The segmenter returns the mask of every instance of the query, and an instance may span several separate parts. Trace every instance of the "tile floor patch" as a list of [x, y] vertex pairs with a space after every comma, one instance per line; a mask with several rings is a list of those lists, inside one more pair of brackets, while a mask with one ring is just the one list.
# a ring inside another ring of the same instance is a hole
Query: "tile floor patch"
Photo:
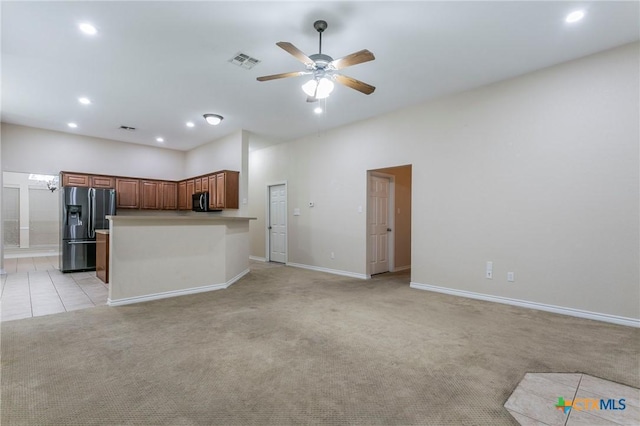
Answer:
[[58, 260], [57, 256], [5, 259], [5, 267], [7, 274], [1, 276], [0, 303], [0, 321], [7, 321], [78, 310], [106, 304], [108, 296], [108, 285], [97, 279], [94, 272], [85, 272], [64, 274], [57, 269]]
[[[638, 404], [640, 397], [640, 390], [635, 388], [584, 374], [566, 373], [527, 373], [504, 405], [511, 415], [522, 425], [552, 425], [567, 426], [590, 425], [640, 425], [640, 411]], [[565, 412], [556, 406], [562, 402], [566, 406]]]

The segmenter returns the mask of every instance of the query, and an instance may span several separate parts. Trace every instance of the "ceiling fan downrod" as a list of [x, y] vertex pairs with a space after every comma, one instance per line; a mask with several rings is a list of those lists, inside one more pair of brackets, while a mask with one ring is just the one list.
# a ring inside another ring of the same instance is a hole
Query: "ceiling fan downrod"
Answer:
[[314, 27], [319, 34], [319, 54], [322, 54], [322, 34], [323, 32], [328, 26], [327, 22], [323, 20], [319, 20], [314, 22]]

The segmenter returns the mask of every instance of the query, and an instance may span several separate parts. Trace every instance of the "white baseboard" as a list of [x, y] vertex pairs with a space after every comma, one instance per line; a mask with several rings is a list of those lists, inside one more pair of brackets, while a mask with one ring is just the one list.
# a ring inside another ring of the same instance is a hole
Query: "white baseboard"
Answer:
[[249, 259], [254, 261], [265, 262], [267, 261], [267, 259], [263, 257], [253, 256], [249, 256]]
[[338, 275], [344, 276], [361, 279], [367, 279], [371, 277], [365, 274], [353, 273], [353, 272], [337, 270], [315, 266], [308, 265], [288, 262], [286, 265], [289, 266], [301, 268], [306, 269]]
[[226, 287], [224, 288], [226, 288], [233, 284], [240, 279], [250, 272], [250, 269], [248, 268], [229, 280], [225, 283]]
[[35, 252], [13, 253], [5, 253], [4, 256], [5, 259], [28, 258], [31, 257], [48, 257], [50, 256], [57, 257], [61, 254], [60, 253], [55, 251], [53, 252]]
[[592, 312], [588, 311], [522, 300], [484, 294], [418, 283], [412, 281], [409, 287], [417, 289], [430, 291], [468, 298], [481, 300], [505, 304], [544, 311], [565, 315], [611, 323], [633, 327], [640, 328], [640, 319], [630, 318], [601, 313]]
[[215, 284], [192, 288], [158, 293], [127, 298], [113, 300], [109, 298], [107, 301], [107, 306], [119, 306], [150, 301], [155, 300], [186, 295], [212, 291], [216, 290], [225, 289], [237, 281], [251, 271], [247, 269], [242, 272], [225, 283], [219, 284]]
[[411, 269], [411, 265], [407, 265], [405, 266], [396, 266], [394, 267], [392, 272], [397, 272]]

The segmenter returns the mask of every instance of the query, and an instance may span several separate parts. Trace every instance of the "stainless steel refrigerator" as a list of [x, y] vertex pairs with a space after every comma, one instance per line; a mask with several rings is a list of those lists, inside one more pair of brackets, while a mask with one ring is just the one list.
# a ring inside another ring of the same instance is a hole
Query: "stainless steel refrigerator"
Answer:
[[116, 198], [114, 189], [104, 189], [80, 187], [61, 187], [61, 222], [60, 239], [60, 270], [64, 272], [94, 270], [96, 265], [96, 245], [95, 230], [110, 228], [106, 215], [116, 215]]

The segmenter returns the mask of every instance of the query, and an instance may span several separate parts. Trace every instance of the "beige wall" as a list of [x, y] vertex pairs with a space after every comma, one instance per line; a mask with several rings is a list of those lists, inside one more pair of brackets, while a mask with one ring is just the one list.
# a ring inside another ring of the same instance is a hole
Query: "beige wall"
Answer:
[[2, 149], [2, 171], [50, 174], [57, 174], [61, 171], [66, 171], [175, 180], [183, 179], [184, 165], [184, 153], [180, 151], [126, 143], [110, 140], [2, 123], [1, 127]]
[[223, 170], [240, 170], [242, 159], [242, 148], [241, 150], [242, 130], [234, 133], [207, 144], [195, 148], [185, 153], [185, 177], [191, 177], [206, 174], [212, 171]]
[[248, 178], [248, 144], [249, 134], [243, 129], [232, 134], [196, 148], [185, 153], [185, 177], [191, 177], [219, 170], [229, 170], [240, 171], [239, 196], [240, 205], [238, 210], [230, 210], [222, 212], [225, 215], [238, 215], [242, 216], [246, 215], [247, 208]]
[[[639, 163], [639, 115], [638, 42], [510, 80], [250, 153], [250, 214], [260, 217], [251, 227], [251, 248], [253, 256], [264, 257], [265, 186], [270, 182], [288, 181], [289, 262], [366, 274], [366, 221], [358, 206], [366, 206], [366, 170], [412, 163], [412, 282], [632, 318], [640, 318]], [[484, 279], [485, 261], [494, 261], [494, 280]], [[515, 283], [506, 282], [507, 271], [515, 272]], [[298, 206], [301, 216], [290, 214]], [[314, 200], [316, 208], [305, 207]]]

